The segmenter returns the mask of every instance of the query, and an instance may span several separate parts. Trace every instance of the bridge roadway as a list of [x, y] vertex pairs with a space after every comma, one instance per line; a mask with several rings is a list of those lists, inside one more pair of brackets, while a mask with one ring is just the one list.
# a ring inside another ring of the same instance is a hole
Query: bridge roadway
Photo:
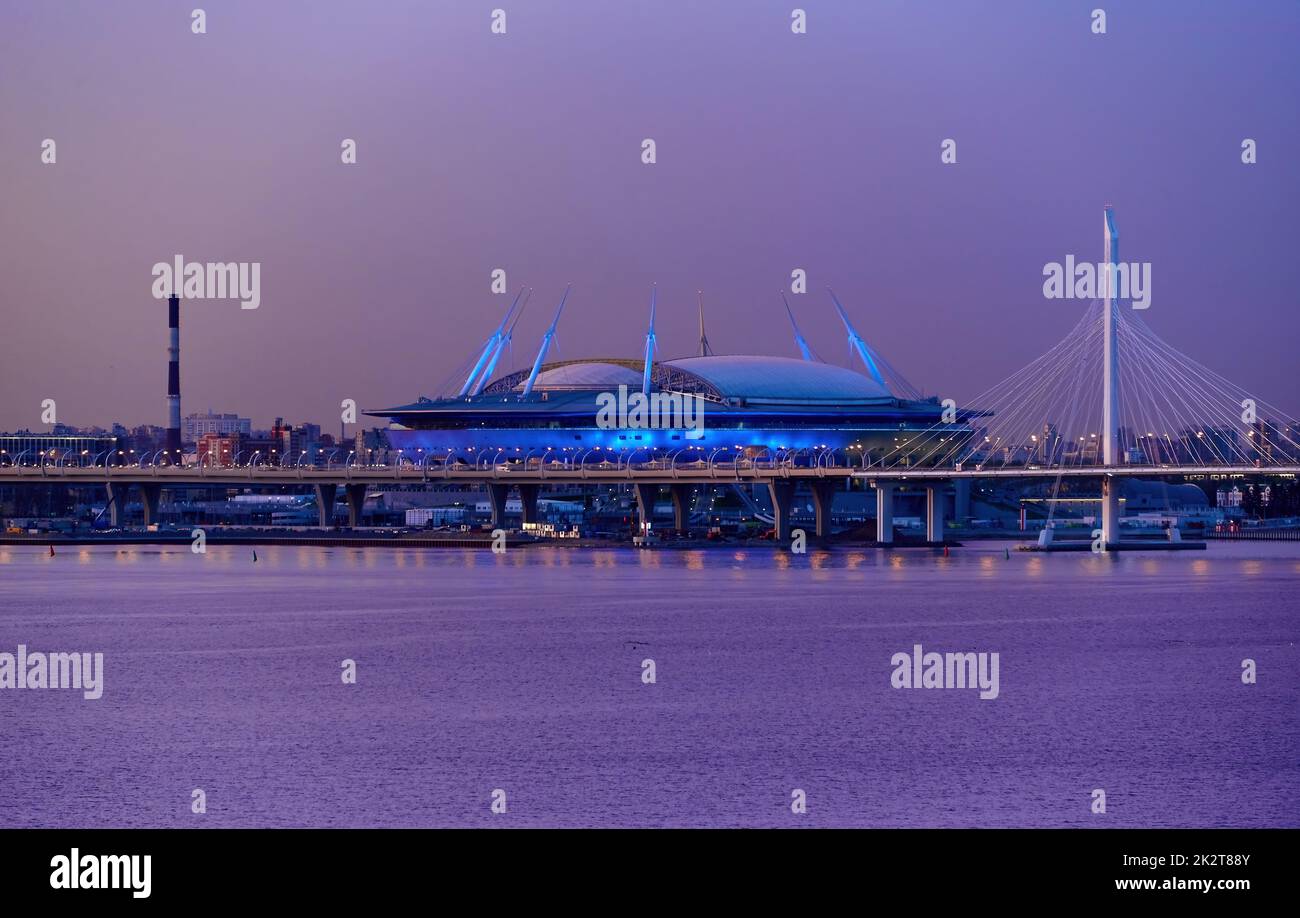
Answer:
[[[541, 484], [629, 484], [634, 488], [643, 524], [650, 518], [661, 485], [670, 489], [677, 528], [684, 528], [692, 484], [761, 484], [769, 487], [779, 541], [788, 538], [795, 487], [802, 480], [808, 482], [814, 499], [816, 536], [829, 535], [831, 502], [840, 482], [856, 479], [869, 483], [877, 492], [877, 541], [884, 544], [892, 543], [894, 493], [900, 485], [913, 483], [927, 488], [927, 539], [935, 543], [943, 540], [943, 487], [956, 483], [959, 495], [975, 480], [1046, 478], [1100, 478], [1103, 483], [1103, 515], [1118, 520], [1118, 490], [1110, 483], [1117, 478], [1213, 474], [1230, 475], [1300, 474], [1300, 465], [1242, 466], [1206, 465], [1151, 465], [1044, 467], [866, 467], [820, 463], [808, 467], [772, 462], [676, 463], [654, 461], [631, 464], [531, 464], [525, 468], [513, 465], [437, 465], [289, 467], [262, 465], [238, 467], [156, 466], [82, 466], [57, 464], [0, 466], [0, 485], [103, 485], [108, 493], [108, 507], [113, 526], [121, 526], [128, 491], [138, 488], [147, 526], [156, 520], [163, 487], [206, 486], [314, 486], [323, 527], [332, 524], [332, 512], [339, 488], [344, 489], [351, 525], [357, 526], [368, 488], [396, 483], [462, 482], [487, 487], [495, 526], [504, 524], [506, 500], [512, 485], [519, 490], [524, 523], [537, 521], [537, 500]], [[1116, 530], [1108, 526], [1107, 542]]]

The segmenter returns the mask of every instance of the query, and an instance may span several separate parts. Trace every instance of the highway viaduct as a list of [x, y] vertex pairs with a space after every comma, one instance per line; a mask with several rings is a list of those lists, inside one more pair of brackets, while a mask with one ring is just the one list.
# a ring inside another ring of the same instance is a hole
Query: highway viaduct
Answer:
[[852, 480], [864, 481], [876, 490], [878, 543], [892, 543], [895, 494], [901, 485], [925, 487], [927, 541], [942, 542], [944, 527], [944, 488], [956, 489], [958, 514], [967, 503], [972, 480], [1023, 479], [1101, 479], [1103, 504], [1114, 501], [1111, 512], [1118, 516], [1118, 479], [1125, 477], [1161, 477], [1203, 474], [1300, 474], [1300, 465], [1151, 465], [1047, 467], [870, 467], [824, 464], [810, 466], [764, 462], [670, 464], [663, 460], [632, 464], [575, 465], [556, 462], [551, 465], [441, 466], [436, 465], [289, 467], [261, 465], [239, 467], [199, 466], [132, 466], [20, 465], [0, 466], [0, 486], [59, 484], [106, 487], [111, 524], [121, 526], [128, 493], [135, 488], [141, 498], [146, 526], [157, 521], [162, 491], [167, 488], [212, 486], [245, 487], [313, 487], [323, 528], [332, 524], [333, 507], [342, 488], [352, 526], [358, 524], [368, 488], [393, 484], [462, 483], [482, 486], [490, 496], [493, 526], [504, 525], [507, 498], [512, 488], [519, 492], [524, 523], [537, 521], [538, 497], [542, 486], [583, 484], [627, 485], [633, 488], [643, 526], [650, 518], [661, 487], [669, 489], [677, 528], [686, 528], [690, 488], [701, 485], [766, 485], [771, 498], [778, 541], [789, 538], [795, 487], [806, 481], [814, 501], [816, 536], [829, 536], [831, 505], [835, 492]]

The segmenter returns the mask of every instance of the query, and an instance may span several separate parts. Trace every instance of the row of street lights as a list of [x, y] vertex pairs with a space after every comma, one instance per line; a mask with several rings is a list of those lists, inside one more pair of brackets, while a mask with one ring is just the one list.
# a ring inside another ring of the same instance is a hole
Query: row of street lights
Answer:
[[[582, 468], [594, 454], [605, 467], [612, 461], [616, 470], [652, 465], [675, 469], [682, 454], [699, 454], [692, 462], [714, 469], [720, 455], [742, 450], [743, 446], [709, 448], [691, 445], [679, 447], [658, 458], [655, 454], [662, 448], [645, 446], [618, 448], [595, 446], [591, 447], [533, 448], [525, 453], [522, 447], [484, 450], [474, 457], [474, 470], [502, 469], [518, 464], [530, 469], [535, 453], [539, 467], [545, 467], [551, 454], [559, 452], [564, 457], [550, 461], [566, 470]], [[45, 467], [52, 461], [55, 468], [66, 467], [74, 458], [78, 467], [116, 466], [146, 468], [182, 466], [181, 454], [164, 449], [145, 451], [136, 458], [136, 450], [109, 449], [93, 454], [88, 451], [26, 450], [13, 457], [0, 449], [0, 466], [27, 467], [26, 456], [33, 455], [32, 467]], [[319, 448], [315, 456], [308, 450], [301, 450], [296, 459], [272, 449], [270, 457], [258, 450], [252, 452], [247, 463], [240, 462], [245, 451], [240, 450], [229, 463], [207, 454], [200, 457], [197, 468], [301, 468], [309, 460], [312, 467], [322, 464], [317, 461], [322, 455], [324, 468], [332, 468], [336, 456], [343, 450]], [[795, 464], [802, 455], [808, 457], [814, 467], [837, 468], [838, 449], [824, 445], [815, 447], [763, 449], [749, 460], [751, 467], [762, 467], [765, 454], [769, 468]], [[446, 467], [454, 462], [453, 448], [447, 448], [445, 455], [417, 448], [418, 459], [404, 454], [406, 449], [397, 449], [394, 465], [399, 471], [404, 460], [414, 469], [427, 469], [431, 461]], [[343, 462], [344, 469], [387, 467], [387, 463], [368, 462], [358, 465], [359, 453], [355, 449], [348, 452]], [[638, 466], [636, 460], [643, 452], [646, 459]], [[867, 453], [863, 450], [862, 461], [866, 468]], [[844, 452], [862, 448], [850, 445]], [[851, 460], [846, 456], [847, 465], [852, 466]]]

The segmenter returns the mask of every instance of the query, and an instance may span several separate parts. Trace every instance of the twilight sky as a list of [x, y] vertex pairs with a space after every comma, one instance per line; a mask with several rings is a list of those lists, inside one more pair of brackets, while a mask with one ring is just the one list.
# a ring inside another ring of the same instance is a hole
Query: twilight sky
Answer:
[[[566, 282], [574, 285], [553, 357], [636, 356], [642, 346], [651, 282], [658, 281], [661, 358], [695, 352], [695, 290], [704, 289], [710, 341], [718, 352], [797, 355], [777, 292], [797, 266], [809, 271], [809, 294], [790, 298], [805, 334], [825, 359], [848, 365], [847, 344], [823, 287], [833, 285], [866, 338], [921, 389], [963, 401], [1009, 375], [1070, 331], [1084, 304], [1042, 297], [1044, 263], [1101, 257], [1102, 204], [1115, 204], [1124, 259], [1152, 263], [1152, 305], [1143, 318], [1172, 345], [1297, 415], [1300, 184], [1300, 4], [1293, 2], [910, 2], [806, 0], [808, 34], [790, 33], [791, 0], [581, 0], [60, 2], [5, 0], [0, 9], [0, 429], [39, 428], [41, 399], [54, 398], [67, 424], [165, 423], [166, 302], [151, 298], [151, 265], [172, 259], [261, 262], [261, 308], [216, 299], [182, 302], [182, 410], [237, 411], [265, 427], [275, 415], [337, 429], [340, 400], [380, 408], [435, 394], [491, 332], [510, 300], [488, 289], [494, 267], [536, 291], [516, 337], [514, 365], [528, 364]], [[190, 33], [190, 9], [204, 5], [208, 34]], [[358, 164], [340, 163], [342, 138], [357, 139]], [[1106, 8], [1108, 34], [1091, 34], [1089, 12]], [[507, 35], [490, 34], [492, 8], [507, 10]], [[957, 165], [940, 164], [942, 139], [957, 140]], [[1258, 163], [1241, 163], [1242, 138], [1258, 141]], [[656, 139], [658, 163], [641, 163], [641, 139]], [[57, 164], [40, 163], [43, 139], [57, 141]]]

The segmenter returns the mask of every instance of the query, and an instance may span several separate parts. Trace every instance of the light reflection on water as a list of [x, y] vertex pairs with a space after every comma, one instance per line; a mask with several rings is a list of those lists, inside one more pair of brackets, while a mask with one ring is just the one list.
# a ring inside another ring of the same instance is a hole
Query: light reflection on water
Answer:
[[[489, 790], [508, 788], [512, 825], [786, 825], [790, 788], [809, 790], [807, 823], [827, 825], [1091, 825], [1089, 790], [1108, 788], [1107, 825], [1298, 825], [1300, 805], [1298, 543], [1220, 543], [1202, 552], [1043, 555], [978, 542], [951, 552], [836, 548], [797, 555], [769, 547], [656, 550], [527, 547], [506, 552], [270, 546], [216, 546], [67, 548], [0, 546], [0, 649], [104, 651], [107, 691], [98, 703], [67, 692], [2, 692], [4, 742], [24, 755], [0, 757], [0, 825], [190, 825], [189, 791], [199, 785], [209, 791], [208, 825], [473, 825], [487, 823]], [[892, 690], [889, 657], [918, 643], [935, 650], [999, 652], [1002, 694], [983, 702], [967, 691]], [[340, 684], [339, 661], [358, 660], [358, 685]], [[1259, 663], [1259, 684], [1240, 683], [1241, 659]], [[656, 660], [657, 683], [641, 684], [640, 663]]]

